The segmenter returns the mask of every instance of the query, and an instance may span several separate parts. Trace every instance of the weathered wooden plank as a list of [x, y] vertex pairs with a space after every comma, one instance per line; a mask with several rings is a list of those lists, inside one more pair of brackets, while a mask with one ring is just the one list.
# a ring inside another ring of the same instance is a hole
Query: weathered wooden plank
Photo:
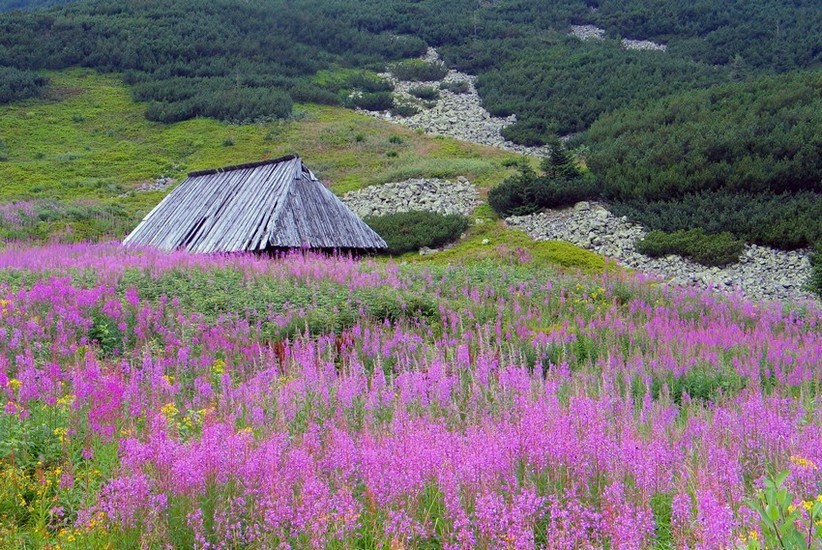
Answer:
[[273, 161], [252, 163], [219, 169], [194, 172], [155, 207], [124, 241], [125, 245], [153, 246], [166, 250], [181, 248], [202, 253], [262, 250], [268, 247], [357, 248], [385, 248], [385, 242], [349, 209], [308, 170], [298, 156], [289, 156]]

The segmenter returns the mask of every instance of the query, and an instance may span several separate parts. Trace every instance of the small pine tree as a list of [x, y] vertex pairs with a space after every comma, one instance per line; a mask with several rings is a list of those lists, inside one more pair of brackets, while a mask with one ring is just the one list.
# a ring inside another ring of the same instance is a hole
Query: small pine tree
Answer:
[[566, 180], [572, 180], [578, 178], [580, 175], [571, 154], [558, 137], [554, 136], [548, 143], [550, 150], [549, 156], [543, 160], [541, 167], [546, 176], [551, 179]]

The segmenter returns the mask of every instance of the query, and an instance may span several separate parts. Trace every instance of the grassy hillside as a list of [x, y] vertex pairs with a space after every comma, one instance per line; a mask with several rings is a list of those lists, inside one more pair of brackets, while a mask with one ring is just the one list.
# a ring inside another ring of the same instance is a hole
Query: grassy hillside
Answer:
[[196, 119], [168, 125], [147, 121], [143, 116], [144, 105], [135, 103], [118, 77], [79, 69], [48, 74], [50, 82], [45, 99], [28, 100], [0, 107], [0, 178], [4, 183], [0, 191], [0, 202], [54, 200], [67, 204], [113, 206], [124, 220], [121, 231], [147, 212], [163, 195], [157, 192], [134, 192], [141, 184], [164, 175], [180, 180], [187, 171], [276, 157], [291, 152], [299, 153], [322, 180], [328, 181], [335, 192], [341, 193], [364, 186], [412, 177], [454, 177], [462, 174], [482, 187], [500, 182], [510, 171], [501, 164], [510, 154], [445, 138], [434, 138], [340, 108], [298, 104], [293, 120], [257, 124], [233, 125], [209, 119]]

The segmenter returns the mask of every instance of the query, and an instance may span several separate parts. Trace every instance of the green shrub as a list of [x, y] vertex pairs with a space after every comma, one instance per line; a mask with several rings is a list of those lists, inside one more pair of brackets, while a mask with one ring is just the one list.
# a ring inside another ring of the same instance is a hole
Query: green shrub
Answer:
[[455, 81], [453, 82], [442, 82], [440, 85], [440, 89], [449, 91], [455, 94], [464, 94], [469, 93], [470, 89], [469, 83], [466, 81]]
[[383, 111], [392, 109], [394, 106], [394, 100], [392, 92], [376, 92], [374, 93], [363, 93], [353, 96], [350, 101], [353, 106], [362, 109], [370, 111]]
[[637, 250], [646, 255], [653, 257], [675, 254], [689, 258], [704, 265], [715, 266], [723, 266], [737, 261], [744, 247], [744, 242], [735, 238], [731, 233], [707, 234], [699, 227], [698, 229], [683, 230], [667, 233], [660, 231], [653, 231], [637, 243]]
[[440, 92], [436, 88], [427, 86], [420, 86], [409, 89], [409, 93], [413, 96], [423, 100], [433, 101], [437, 100], [440, 96]]
[[812, 271], [808, 285], [810, 290], [822, 298], [822, 240], [816, 246], [815, 252], [811, 256]]
[[0, 66], [0, 104], [7, 103], [32, 97], [40, 96], [44, 90], [48, 82], [46, 78], [41, 76], [34, 71], [22, 70], [12, 67], [4, 66]]
[[393, 116], [408, 117], [412, 116], [419, 113], [419, 109], [411, 104], [405, 103], [400, 103], [402, 104], [397, 104], [391, 109], [391, 113]]
[[715, 190], [656, 201], [644, 199], [618, 200], [612, 203], [612, 211], [619, 216], [625, 216], [652, 229], [670, 232], [699, 226], [709, 233], [729, 232], [747, 242], [787, 249], [803, 248], [822, 240], [822, 194], [812, 192], [788, 193], [774, 195], [766, 193], [755, 194]]
[[546, 208], [556, 208], [571, 205], [577, 202], [591, 198], [596, 195], [597, 189], [594, 181], [578, 177], [571, 179], [556, 179], [546, 176], [540, 177], [527, 165], [521, 165], [519, 173], [507, 179], [501, 184], [490, 191], [488, 196], [489, 204], [502, 217], [531, 214]]
[[369, 218], [364, 221], [388, 243], [388, 253], [397, 254], [418, 250], [423, 247], [436, 248], [455, 240], [468, 228], [468, 218], [458, 215], [445, 215], [424, 211], [410, 211]]
[[447, 75], [448, 71], [446, 67], [441, 63], [431, 63], [417, 59], [405, 60], [392, 64], [389, 68], [396, 78], [407, 81], [436, 81], [441, 80]]

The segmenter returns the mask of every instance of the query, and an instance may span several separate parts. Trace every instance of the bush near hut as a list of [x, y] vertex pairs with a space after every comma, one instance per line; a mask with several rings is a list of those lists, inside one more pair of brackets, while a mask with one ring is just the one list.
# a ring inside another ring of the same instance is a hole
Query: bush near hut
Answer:
[[411, 211], [366, 218], [366, 223], [384, 239], [388, 245], [388, 254], [400, 254], [418, 250], [424, 247], [436, 248], [456, 240], [468, 228], [468, 218], [460, 215], [444, 215], [426, 211]]

